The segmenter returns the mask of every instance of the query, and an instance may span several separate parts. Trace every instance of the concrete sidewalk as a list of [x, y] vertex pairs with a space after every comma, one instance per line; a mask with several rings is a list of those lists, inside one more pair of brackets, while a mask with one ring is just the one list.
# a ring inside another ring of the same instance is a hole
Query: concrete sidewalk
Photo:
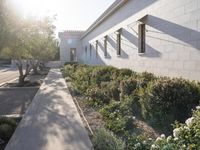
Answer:
[[11, 139], [7, 145], [6, 150], [88, 150], [92, 149], [92, 145], [82, 122], [68, 89], [59, 69], [52, 69], [47, 76], [44, 82], [38, 91], [32, 103], [28, 109], [24, 117], [20, 123]]

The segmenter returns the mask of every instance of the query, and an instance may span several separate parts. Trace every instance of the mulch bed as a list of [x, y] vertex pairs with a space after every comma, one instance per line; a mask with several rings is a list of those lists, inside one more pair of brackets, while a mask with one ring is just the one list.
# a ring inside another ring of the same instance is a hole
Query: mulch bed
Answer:
[[[99, 129], [104, 127], [104, 122], [100, 113], [91, 107], [87, 105], [86, 100], [83, 96], [74, 91], [74, 90], [70, 82], [67, 82], [68, 87], [71, 94], [74, 100], [75, 99], [78, 103], [78, 104], [80, 107], [91, 129], [94, 133]], [[84, 119], [79, 109], [78, 108], [79, 113], [86, 128], [89, 132], [89, 134], [91, 134], [89, 130], [88, 129], [87, 124], [86, 124]], [[77, 106], [76, 102], [75, 103]]]

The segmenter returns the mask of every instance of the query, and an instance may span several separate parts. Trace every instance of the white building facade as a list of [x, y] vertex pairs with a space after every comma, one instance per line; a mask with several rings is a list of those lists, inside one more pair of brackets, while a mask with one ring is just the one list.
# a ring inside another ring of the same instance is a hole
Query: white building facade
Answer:
[[200, 0], [117, 0], [85, 31], [68, 31], [59, 33], [60, 43], [60, 58], [62, 62], [79, 61], [77, 62], [93, 65], [109, 65], [121, 68], [129, 68], [135, 71], [140, 72], [147, 71], [162, 76], [181, 77], [193, 80], [200, 80]]

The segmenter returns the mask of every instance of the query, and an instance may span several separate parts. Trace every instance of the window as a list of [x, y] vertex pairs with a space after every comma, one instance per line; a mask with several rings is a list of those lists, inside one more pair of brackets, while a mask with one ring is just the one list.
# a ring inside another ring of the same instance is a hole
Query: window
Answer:
[[104, 39], [104, 55], [106, 58], [107, 54], [107, 36], [105, 36]]
[[92, 53], [92, 44], [90, 44], [90, 59], [91, 61]]
[[96, 42], [96, 57], [98, 60], [98, 39]]
[[138, 41], [139, 39], [138, 44], [138, 52], [141, 53], [145, 53], [145, 44], [146, 46], [145, 41], [145, 24], [139, 24], [138, 29]]
[[121, 31], [123, 30], [119, 29], [117, 32], [117, 55], [120, 56], [121, 54]]
[[85, 60], [87, 60], [87, 46], [85, 46]]

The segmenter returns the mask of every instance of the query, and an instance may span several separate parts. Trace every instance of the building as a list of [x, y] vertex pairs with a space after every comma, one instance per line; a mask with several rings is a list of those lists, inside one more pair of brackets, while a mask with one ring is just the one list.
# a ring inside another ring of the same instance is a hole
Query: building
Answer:
[[120, 68], [130, 68], [135, 71], [140, 72], [146, 71], [151, 72], [157, 75], [166, 76], [187, 78], [193, 80], [200, 80], [200, 0], [117, 0], [85, 31], [67, 31], [59, 33], [60, 41], [60, 58], [62, 62], [76, 61], [87, 64], [96, 65], [111, 65]]

